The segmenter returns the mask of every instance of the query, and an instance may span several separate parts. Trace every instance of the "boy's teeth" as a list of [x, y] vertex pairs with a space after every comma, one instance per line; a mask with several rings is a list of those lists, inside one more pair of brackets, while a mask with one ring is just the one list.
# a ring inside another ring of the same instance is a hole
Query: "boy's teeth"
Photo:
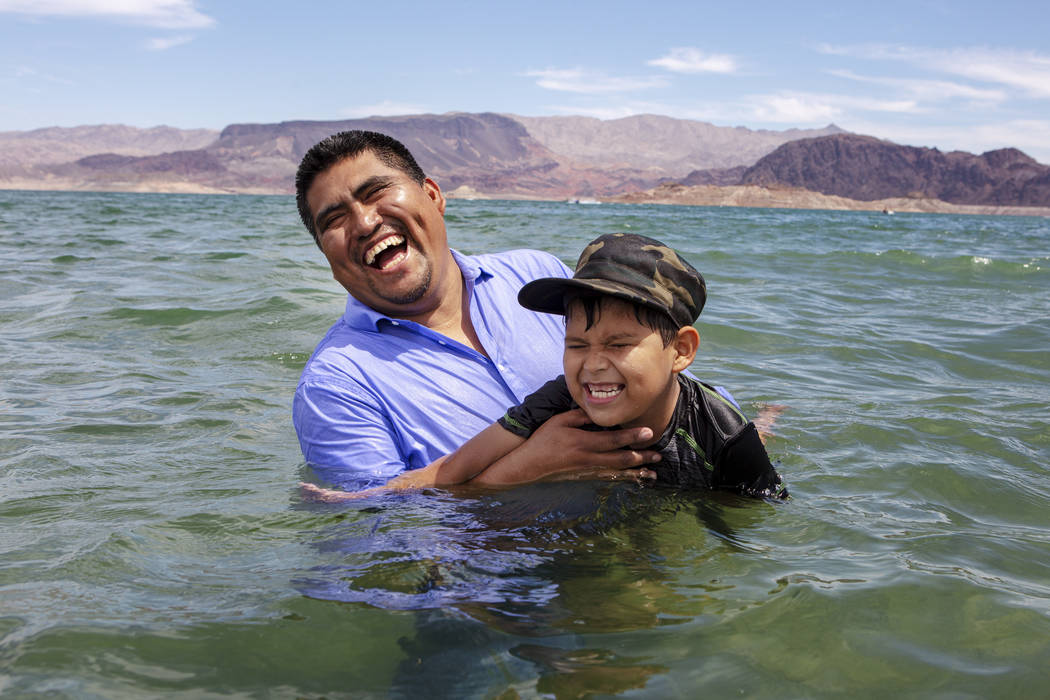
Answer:
[[365, 261], [366, 265], [372, 265], [378, 255], [384, 250], [390, 247], [402, 244], [405, 240], [403, 236], [395, 235], [384, 239], [367, 251], [365, 255]]
[[590, 394], [596, 398], [607, 398], [612, 397], [618, 394], [622, 391], [622, 385], [614, 385], [604, 386], [588, 385], [588, 390]]

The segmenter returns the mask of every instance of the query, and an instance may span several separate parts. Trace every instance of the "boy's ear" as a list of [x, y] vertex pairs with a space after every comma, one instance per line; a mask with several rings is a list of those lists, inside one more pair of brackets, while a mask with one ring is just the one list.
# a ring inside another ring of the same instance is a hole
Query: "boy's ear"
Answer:
[[671, 342], [676, 354], [672, 367], [673, 372], [681, 372], [688, 368], [692, 363], [698, 350], [700, 340], [698, 332], [693, 326], [685, 326], [680, 328], [675, 339]]

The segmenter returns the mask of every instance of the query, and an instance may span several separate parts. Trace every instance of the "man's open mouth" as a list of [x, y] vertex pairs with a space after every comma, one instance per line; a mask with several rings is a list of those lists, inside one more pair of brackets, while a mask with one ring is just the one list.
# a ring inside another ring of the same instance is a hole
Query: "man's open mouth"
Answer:
[[407, 254], [407, 243], [405, 237], [398, 234], [394, 234], [382, 239], [364, 253], [363, 259], [364, 265], [382, 270], [396, 263]]
[[596, 399], [604, 399], [613, 398], [623, 391], [625, 385], [621, 384], [593, 384], [589, 383], [584, 385], [589, 395]]

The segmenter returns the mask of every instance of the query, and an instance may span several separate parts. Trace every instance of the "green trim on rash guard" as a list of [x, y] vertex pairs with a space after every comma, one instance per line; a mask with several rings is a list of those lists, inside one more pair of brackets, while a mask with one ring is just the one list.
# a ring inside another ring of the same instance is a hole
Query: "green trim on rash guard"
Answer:
[[748, 420], [744, 414], [731, 402], [724, 396], [713, 388], [699, 382], [698, 385], [710, 396], [724, 403], [730, 408], [745, 422]]
[[[520, 431], [526, 432], [531, 434], [532, 431], [527, 426], [516, 420], [508, 414], [506, 414], [498, 421], [503, 425], [505, 423], [517, 430], [510, 431], [517, 433]], [[509, 427], [505, 425], [504, 427]]]
[[675, 430], [675, 434], [684, 440], [688, 446], [692, 448], [696, 453], [700, 457], [704, 460], [704, 467], [712, 472], [714, 468], [706, 459], [706, 455], [693, 437], [686, 432], [682, 427]]

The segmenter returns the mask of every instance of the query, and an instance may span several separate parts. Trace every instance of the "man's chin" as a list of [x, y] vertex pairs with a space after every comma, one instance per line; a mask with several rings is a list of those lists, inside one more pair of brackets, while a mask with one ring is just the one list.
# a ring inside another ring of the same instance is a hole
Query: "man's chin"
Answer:
[[409, 306], [414, 304], [424, 297], [428, 290], [424, 286], [401, 295], [397, 296], [385, 296], [383, 301], [396, 306]]
[[431, 280], [429, 272], [421, 282], [414, 287], [402, 290], [385, 290], [373, 288], [373, 293], [384, 301], [388, 305], [399, 307], [413, 305], [420, 301], [429, 291]]

